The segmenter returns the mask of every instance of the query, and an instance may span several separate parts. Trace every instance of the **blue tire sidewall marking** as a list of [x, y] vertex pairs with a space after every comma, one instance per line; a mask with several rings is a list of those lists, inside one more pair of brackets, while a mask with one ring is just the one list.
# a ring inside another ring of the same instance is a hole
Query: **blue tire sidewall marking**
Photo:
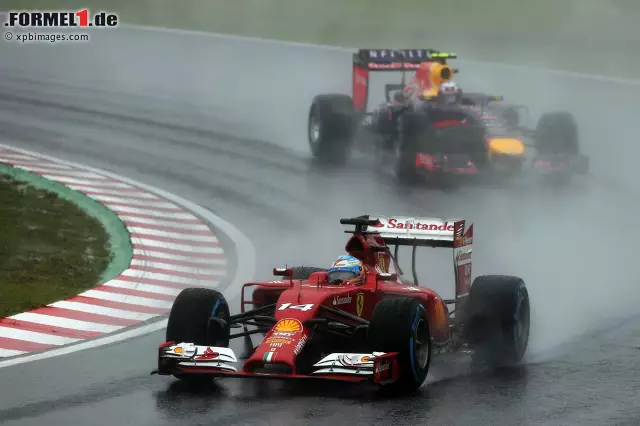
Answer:
[[218, 299], [214, 305], [211, 312], [210, 317], [213, 318], [217, 315], [216, 314], [217, 310], [222, 303], [223, 303], [222, 299]]
[[[416, 368], [415, 359], [415, 339], [413, 334], [410, 339], [410, 354], [409, 352], [410, 358], [411, 368], [414, 379], [416, 383], [420, 383], [423, 379], [421, 379], [420, 375]], [[421, 304], [416, 307], [416, 313], [412, 325], [412, 330], [414, 333], [417, 329], [417, 326], [419, 322], [420, 316], [421, 311], [424, 311], [424, 306]]]
[[514, 312], [514, 327], [513, 331], [514, 335], [514, 343], [518, 345], [519, 337], [519, 317], [520, 305], [519, 301], [520, 297], [522, 291], [526, 289], [525, 283], [521, 283], [517, 290], [515, 295], [516, 299], [516, 308]]

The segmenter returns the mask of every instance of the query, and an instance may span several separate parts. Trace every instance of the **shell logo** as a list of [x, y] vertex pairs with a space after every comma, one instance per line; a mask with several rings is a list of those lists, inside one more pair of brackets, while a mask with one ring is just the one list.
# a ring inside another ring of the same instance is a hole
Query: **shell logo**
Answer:
[[278, 322], [274, 327], [274, 331], [283, 332], [298, 332], [302, 331], [302, 326], [301, 322], [295, 319], [283, 319]]

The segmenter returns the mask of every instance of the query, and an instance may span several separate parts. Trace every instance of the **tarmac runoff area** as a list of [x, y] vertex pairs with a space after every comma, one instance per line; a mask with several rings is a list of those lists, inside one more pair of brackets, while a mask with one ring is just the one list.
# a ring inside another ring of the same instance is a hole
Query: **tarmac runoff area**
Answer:
[[13, 357], [50, 349], [119, 332], [168, 313], [176, 296], [186, 287], [218, 287], [228, 273], [228, 258], [217, 236], [204, 221], [184, 208], [149, 191], [101, 174], [33, 153], [26, 153], [0, 145], [0, 162], [20, 170], [29, 172], [83, 194], [108, 208], [122, 221], [132, 248], [132, 256], [123, 267], [123, 272], [103, 284], [68, 299], [55, 302], [41, 308], [0, 319], [0, 358]]

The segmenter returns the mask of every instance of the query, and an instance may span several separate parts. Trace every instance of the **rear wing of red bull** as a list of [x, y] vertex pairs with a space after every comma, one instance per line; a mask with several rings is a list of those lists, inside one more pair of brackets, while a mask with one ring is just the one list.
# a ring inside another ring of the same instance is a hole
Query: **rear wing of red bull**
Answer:
[[437, 62], [443, 70], [448, 70], [441, 72], [451, 74], [458, 71], [450, 68], [447, 64], [447, 59], [457, 58], [456, 53], [450, 53], [442, 52], [432, 49], [361, 49], [353, 54], [353, 66], [352, 97], [355, 111], [358, 112], [366, 111], [368, 98], [369, 74], [372, 71], [403, 71], [401, 87], [404, 87], [405, 79], [404, 72], [408, 70], [417, 70], [423, 62]]
[[359, 218], [341, 220], [341, 224], [356, 225], [356, 232], [375, 234], [381, 238], [387, 246], [395, 246], [394, 256], [397, 263], [398, 255], [398, 247], [403, 246], [413, 246], [412, 257], [412, 272], [415, 285], [419, 285], [416, 269], [416, 247], [436, 247], [453, 249], [453, 260], [456, 288], [456, 300], [467, 296], [471, 285], [472, 264], [471, 260], [473, 239], [473, 223], [467, 224], [466, 220], [391, 216], [364, 216]]

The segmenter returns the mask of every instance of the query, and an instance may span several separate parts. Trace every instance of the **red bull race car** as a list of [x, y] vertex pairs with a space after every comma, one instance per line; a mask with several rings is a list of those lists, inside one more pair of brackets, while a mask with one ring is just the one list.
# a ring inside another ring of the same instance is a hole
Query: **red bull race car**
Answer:
[[[443, 353], [464, 352], [491, 365], [515, 364], [523, 358], [528, 346], [530, 305], [527, 289], [522, 279], [514, 276], [492, 275], [479, 276], [471, 283], [471, 260], [474, 228], [463, 220], [370, 216], [340, 219], [341, 224], [355, 227], [345, 247], [346, 255], [340, 256], [329, 269], [302, 267], [274, 269], [273, 273], [283, 280], [246, 283], [243, 287], [239, 313], [231, 314], [228, 302], [222, 294], [213, 289], [191, 288], [183, 290], [175, 301], [169, 316], [165, 342], [159, 346], [157, 373], [199, 383], [215, 377], [322, 380], [372, 383], [400, 390], [415, 390], [423, 384], [428, 374], [432, 357]], [[451, 249], [455, 278], [455, 297], [447, 300], [433, 290], [419, 284], [416, 272], [416, 251], [419, 246]], [[413, 282], [406, 281], [398, 264], [399, 246], [412, 247]], [[230, 339], [244, 338], [247, 355], [243, 363], [229, 345]], [[252, 334], [263, 335], [262, 341], [254, 347], [250, 338]], [[249, 299], [245, 295], [250, 288], [254, 288]]]
[[[405, 50], [358, 50], [353, 56], [352, 95], [334, 94], [318, 95], [313, 99], [308, 118], [308, 137], [312, 155], [322, 163], [345, 164], [353, 150], [372, 155], [378, 163], [378, 170], [389, 171], [401, 181], [412, 181], [425, 176], [432, 177], [468, 175], [500, 176], [520, 174], [527, 159], [526, 147], [533, 148], [535, 152], [532, 163], [534, 170], [547, 174], [575, 175], [588, 172], [588, 159], [579, 152], [577, 125], [570, 113], [547, 113], [541, 117], [535, 130], [528, 130], [520, 125], [518, 106], [502, 104], [503, 98], [476, 93], [465, 94], [456, 88], [453, 76], [458, 71], [447, 64], [447, 60], [458, 56], [430, 49]], [[370, 73], [378, 71], [402, 71], [402, 81], [398, 84], [385, 84], [385, 102], [372, 111], [368, 112], [369, 84]], [[444, 87], [454, 89], [454, 102], [449, 102]], [[412, 70], [416, 73], [406, 82], [406, 72]]]

